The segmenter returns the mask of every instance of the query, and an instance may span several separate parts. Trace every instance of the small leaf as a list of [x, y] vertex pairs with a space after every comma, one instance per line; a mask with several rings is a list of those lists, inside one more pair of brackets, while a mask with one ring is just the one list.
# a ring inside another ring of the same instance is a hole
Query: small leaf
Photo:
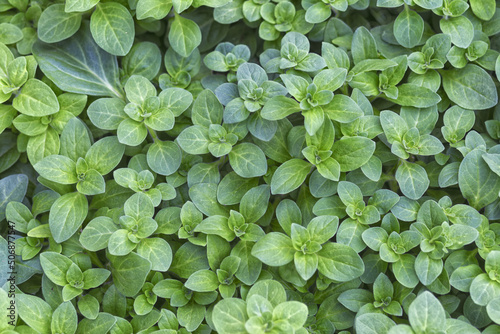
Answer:
[[81, 14], [66, 12], [63, 4], [56, 4], [48, 7], [41, 15], [38, 22], [38, 36], [43, 42], [50, 43], [58, 42], [70, 37], [79, 30], [81, 19]]
[[307, 162], [303, 160], [297, 159], [291, 159], [279, 166], [273, 175], [271, 182], [271, 194], [286, 194], [296, 189], [301, 186], [304, 181], [309, 173], [311, 169], [311, 165]]
[[152, 170], [162, 175], [170, 175], [177, 171], [181, 164], [182, 155], [181, 151], [179, 147], [176, 143], [168, 141], [163, 142], [156, 142], [151, 145], [148, 150], [147, 155], [147, 160], [148, 164]]
[[127, 9], [119, 3], [111, 2], [106, 3], [99, 3], [91, 17], [90, 24], [90, 29], [96, 43], [103, 49], [111, 54], [119, 56], [125, 56], [130, 50], [132, 46], [135, 34], [134, 22], [132, 17]]
[[174, 19], [171, 25], [168, 36], [169, 41], [172, 47], [177, 53], [183, 57], [188, 57], [193, 51], [193, 50], [199, 46], [201, 42], [202, 36], [200, 29], [196, 23], [188, 19], [182, 17], [176, 14]]
[[249, 143], [242, 143], [234, 147], [229, 154], [229, 161], [231, 166], [234, 170], [239, 176], [247, 178], [260, 176], [264, 175], [267, 171], [267, 164], [265, 155], [259, 147], [253, 144]]
[[51, 208], [49, 216], [49, 224], [52, 235], [55, 241], [60, 243], [70, 238], [80, 227], [88, 213], [88, 202], [85, 196], [75, 192], [66, 194], [58, 198], [54, 203]]
[[47, 84], [37, 79], [29, 79], [23, 87], [20, 94], [13, 100], [13, 107], [24, 115], [39, 117], [46, 116], [59, 112], [59, 103], [56, 96]]
[[193, 291], [202, 292], [207, 292], [216, 290], [219, 285], [218, 281], [217, 276], [213, 271], [207, 270], [199, 270], [201, 271], [194, 272], [188, 279], [185, 284], [185, 287]]
[[332, 147], [332, 156], [340, 165], [341, 172], [351, 171], [360, 167], [367, 163], [372, 156], [375, 149], [375, 142], [365, 137], [346, 137], [334, 143]]
[[394, 35], [399, 44], [407, 48], [412, 48], [417, 45], [422, 37], [424, 29], [424, 21], [420, 15], [414, 11], [410, 10], [408, 6], [405, 6], [405, 9], [399, 14], [394, 23]]
[[409, 198], [416, 200], [423, 196], [429, 186], [430, 182], [426, 170], [422, 166], [404, 161], [398, 168], [396, 172], [396, 179], [400, 187], [403, 194]]

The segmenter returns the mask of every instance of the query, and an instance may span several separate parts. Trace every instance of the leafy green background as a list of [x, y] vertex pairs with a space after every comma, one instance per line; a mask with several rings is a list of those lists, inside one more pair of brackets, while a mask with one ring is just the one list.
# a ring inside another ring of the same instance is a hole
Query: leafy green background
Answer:
[[[500, 73], [500, 12], [492, 0], [0, 0], [0, 318], [0, 334], [65, 333], [257, 334], [402, 333], [500, 333], [500, 110], [497, 104]], [[9, 258], [15, 252], [15, 299], [11, 294]], [[7, 322], [11, 302], [16, 302], [12, 323]], [[9, 223], [14, 225], [15, 233], [7, 235]]]

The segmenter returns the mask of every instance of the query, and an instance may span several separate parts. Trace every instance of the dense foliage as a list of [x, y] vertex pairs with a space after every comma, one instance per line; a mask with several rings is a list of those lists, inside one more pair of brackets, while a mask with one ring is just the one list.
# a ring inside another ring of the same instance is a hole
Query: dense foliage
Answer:
[[308, 333], [447, 334], [500, 333], [500, 109], [497, 105], [500, 70], [500, 12], [492, 0], [0, 0], [0, 281], [0, 333], [128, 334], [133, 333], [304, 334]]

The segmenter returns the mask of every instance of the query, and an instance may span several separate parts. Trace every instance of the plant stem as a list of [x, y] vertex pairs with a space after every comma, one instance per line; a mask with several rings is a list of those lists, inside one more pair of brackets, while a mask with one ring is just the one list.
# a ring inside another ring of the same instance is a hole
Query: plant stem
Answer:
[[160, 142], [161, 141], [158, 137], [155, 130], [151, 129], [150, 127], [146, 126], [147, 128], [148, 133], [149, 133], [153, 140], [153, 142], [158, 142], [156, 141]]
[[101, 268], [105, 268], [105, 267], [98, 257], [96, 253], [92, 252], [87, 252], [90, 258], [92, 263], [98, 267]]

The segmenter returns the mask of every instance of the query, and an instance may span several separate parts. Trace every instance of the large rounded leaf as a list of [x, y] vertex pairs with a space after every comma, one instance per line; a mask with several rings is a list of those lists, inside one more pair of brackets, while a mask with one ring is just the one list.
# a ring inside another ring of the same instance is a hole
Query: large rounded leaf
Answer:
[[450, 100], [462, 107], [467, 109], [476, 110], [488, 109], [496, 105], [498, 101], [498, 96], [496, 86], [490, 75], [483, 69], [476, 65], [471, 64], [461, 69], [453, 69], [443, 72], [443, 87]]
[[80, 227], [87, 215], [88, 211], [88, 202], [85, 196], [79, 193], [75, 192], [66, 194], [58, 198], [51, 207], [49, 215], [49, 226], [53, 237], [56, 242], [60, 243], [70, 238]]

